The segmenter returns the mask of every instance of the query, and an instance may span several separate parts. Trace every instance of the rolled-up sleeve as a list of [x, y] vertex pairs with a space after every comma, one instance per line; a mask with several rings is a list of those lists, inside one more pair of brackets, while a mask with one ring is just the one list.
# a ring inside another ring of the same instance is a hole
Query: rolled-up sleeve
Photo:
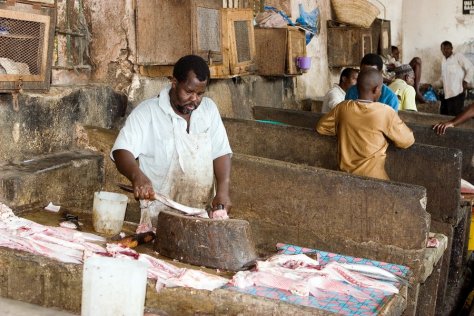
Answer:
[[149, 125], [150, 116], [145, 113], [144, 109], [137, 108], [128, 116], [124, 126], [120, 131], [111, 150], [110, 155], [111, 159], [114, 160], [113, 156], [113, 152], [116, 150], [123, 149], [129, 151], [136, 159], [142, 153], [143, 149], [144, 131]]

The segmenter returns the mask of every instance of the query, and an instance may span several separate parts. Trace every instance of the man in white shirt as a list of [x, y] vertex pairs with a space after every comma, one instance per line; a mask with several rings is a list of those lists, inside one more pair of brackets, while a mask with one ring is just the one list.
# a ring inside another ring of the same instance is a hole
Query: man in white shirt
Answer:
[[341, 73], [340, 77], [339, 84], [334, 84], [333, 88], [331, 88], [325, 96], [323, 100], [323, 104], [321, 112], [324, 113], [328, 112], [345, 99], [346, 91], [352, 86], [356, 84], [358, 76], [359, 71], [354, 68], [345, 68]]
[[[220, 205], [229, 210], [231, 206], [229, 191], [231, 160], [231, 150], [223, 123], [215, 103], [204, 95], [210, 76], [208, 65], [200, 56], [189, 55], [183, 57], [174, 65], [172, 84], [162, 90], [158, 96], [140, 103], [129, 115], [115, 142], [110, 155], [115, 162], [118, 170], [132, 182], [135, 198], [140, 199], [142, 208], [146, 208], [144, 201], [153, 199], [156, 191], [182, 204], [199, 208], [205, 208], [210, 204], [213, 209]], [[154, 227], [158, 214], [163, 207], [159, 205], [149, 210], [148, 219], [142, 214], [141, 224], [150, 225], [149, 220]], [[214, 193], [214, 177], [215, 179], [215, 196]]]
[[474, 74], [474, 65], [463, 55], [459, 53], [454, 53], [452, 43], [448, 41], [444, 41], [441, 45], [441, 50], [444, 57], [441, 66], [441, 77], [437, 82], [433, 83], [433, 87], [443, 87], [444, 93], [444, 98], [441, 103], [440, 113], [442, 114], [455, 116], [461, 113], [464, 107], [465, 94], [465, 90], [472, 79]]

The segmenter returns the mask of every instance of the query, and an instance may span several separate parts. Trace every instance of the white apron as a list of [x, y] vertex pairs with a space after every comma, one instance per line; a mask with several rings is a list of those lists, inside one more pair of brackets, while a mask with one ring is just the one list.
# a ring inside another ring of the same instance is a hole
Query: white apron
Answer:
[[[214, 178], [213, 161], [211, 151], [211, 141], [209, 133], [189, 134], [184, 130], [180, 128], [176, 128], [179, 118], [173, 117], [175, 149], [171, 161], [170, 167], [163, 181], [159, 192], [167, 196], [177, 202], [188, 206], [205, 209], [214, 195]], [[168, 207], [157, 201], [150, 202], [146, 200], [141, 200], [141, 225], [151, 223], [153, 227], [156, 227], [158, 215], [161, 210], [167, 209]]]

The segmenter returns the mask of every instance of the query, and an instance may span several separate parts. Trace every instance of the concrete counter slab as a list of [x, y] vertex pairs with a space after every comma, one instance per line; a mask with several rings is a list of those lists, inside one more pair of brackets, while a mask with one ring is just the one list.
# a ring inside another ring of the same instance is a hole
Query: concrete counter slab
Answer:
[[103, 179], [103, 157], [95, 152], [84, 150], [73, 150], [41, 155], [22, 161], [3, 162], [0, 166], [0, 194], [2, 202], [16, 209], [28, 208], [34, 205], [44, 207], [50, 202], [56, 205], [81, 207], [92, 211], [92, 203], [95, 192], [100, 190]]

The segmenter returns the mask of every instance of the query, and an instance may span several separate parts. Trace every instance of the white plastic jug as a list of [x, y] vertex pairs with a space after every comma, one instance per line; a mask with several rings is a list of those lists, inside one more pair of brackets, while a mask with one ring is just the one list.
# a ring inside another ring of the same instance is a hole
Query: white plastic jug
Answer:
[[81, 316], [143, 316], [146, 292], [147, 276], [147, 267], [145, 263], [134, 260], [103, 257], [90, 257], [84, 262], [81, 312]]
[[95, 231], [103, 234], [114, 235], [120, 233], [123, 224], [128, 198], [126, 195], [117, 193], [101, 191], [96, 193], [95, 191], [93, 205], [93, 226]]

